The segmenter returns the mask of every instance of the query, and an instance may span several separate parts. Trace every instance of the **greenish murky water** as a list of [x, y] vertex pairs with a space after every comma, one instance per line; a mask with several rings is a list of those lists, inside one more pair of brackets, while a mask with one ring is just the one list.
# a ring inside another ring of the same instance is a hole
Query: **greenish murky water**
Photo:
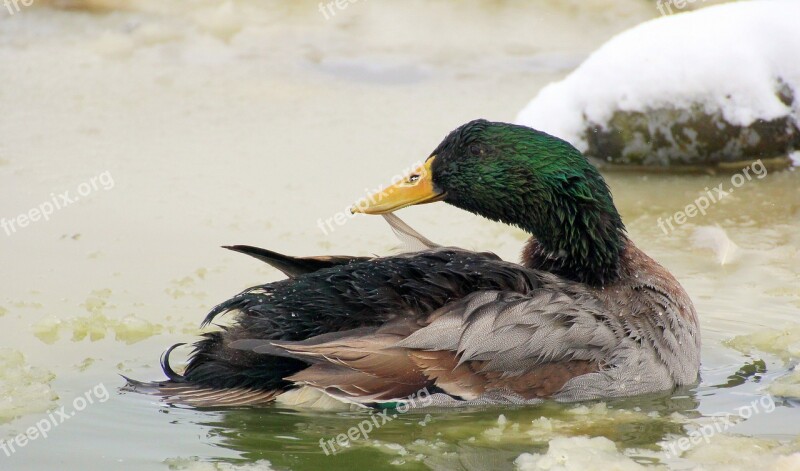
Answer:
[[[292, 410], [276, 406], [258, 409], [204, 410], [166, 406], [149, 397], [119, 392], [122, 374], [142, 379], [161, 378], [158, 357], [168, 344], [195, 339], [199, 322], [212, 306], [246, 287], [280, 278], [278, 272], [217, 247], [234, 243], [258, 245], [293, 254], [386, 254], [398, 245], [381, 218], [359, 217], [325, 226], [350, 203], [428, 154], [448, 130], [476, 116], [509, 121], [542, 85], [562, 77], [610, 35], [658, 14], [651, 4], [640, 0], [563, 2], [358, 2], [326, 20], [315, 2], [175, 2], [100, 0], [63, 2], [75, 8], [55, 8], [43, 1], [11, 15], [0, 10], [0, 216], [7, 219], [53, 203], [51, 215], [0, 234], [0, 440], [4, 443], [50, 419], [50, 430], [7, 453], [0, 447], [0, 470], [102, 469], [161, 470], [512, 469], [800, 469], [800, 373], [794, 370], [800, 351], [800, 173], [776, 170], [746, 182], [728, 197], [666, 234], [657, 224], [722, 182], [729, 188], [731, 175], [657, 175], [605, 172], [635, 243], [675, 273], [696, 303], [703, 332], [703, 380], [697, 387], [669, 394], [581, 404], [544, 404], [531, 407], [416, 411], [400, 414], [339, 453], [327, 457], [319, 444], [371, 418], [368, 411]], [[426, 205], [400, 213], [409, 223], [436, 242], [486, 250], [515, 261], [525, 237], [521, 233], [442, 205]], [[177, 351], [176, 364], [189, 352]]]

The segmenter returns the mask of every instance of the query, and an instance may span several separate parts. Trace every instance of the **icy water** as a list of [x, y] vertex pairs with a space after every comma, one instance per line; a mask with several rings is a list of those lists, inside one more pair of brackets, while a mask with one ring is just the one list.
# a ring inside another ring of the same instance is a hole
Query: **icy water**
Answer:
[[[641, 469], [800, 469], [800, 372], [792, 370], [800, 355], [800, 172], [769, 170], [734, 188], [729, 175], [675, 175], [605, 172], [633, 240], [676, 275], [694, 300], [703, 325], [702, 383], [671, 394], [580, 404], [400, 413], [346, 450], [327, 457], [318, 444], [370, 419], [369, 412], [283, 409], [200, 410], [165, 406], [149, 397], [120, 393], [121, 374], [143, 379], [161, 378], [157, 357], [170, 344], [194, 340], [200, 320], [213, 305], [249, 286], [281, 278], [277, 271], [217, 247], [234, 243], [258, 245], [293, 254], [388, 254], [398, 244], [380, 218], [338, 216], [349, 204], [427, 155], [449, 130], [474, 117], [509, 121], [543, 84], [561, 78], [610, 35], [658, 14], [652, 3], [638, 0], [499, 2], [357, 2], [326, 19], [315, 2], [93, 1], [37, 2], [11, 15], [0, 8], [0, 216], [8, 220], [37, 207], [48, 216], [12, 229], [0, 228], [0, 441], [0, 445], [0, 470], [106, 469], [141, 470], [532, 469]], [[442, 204], [406, 209], [399, 215], [436, 242], [495, 252], [515, 261], [525, 235]], [[736, 191], [672, 231], [657, 224], [719, 184]], [[38, 423], [38, 436], [21, 445], [13, 439]], [[172, 361], [179, 365], [188, 352], [177, 350]]]

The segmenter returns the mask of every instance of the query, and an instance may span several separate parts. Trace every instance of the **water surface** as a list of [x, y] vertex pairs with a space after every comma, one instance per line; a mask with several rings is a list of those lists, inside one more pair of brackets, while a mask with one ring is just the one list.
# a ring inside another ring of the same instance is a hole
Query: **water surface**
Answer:
[[[636, 0], [564, 2], [482, 2], [469, 6], [454, 2], [356, 2], [326, 21], [315, 2], [96, 2], [73, 9], [54, 9], [43, 3], [0, 18], [0, 217], [13, 218], [69, 192], [78, 199], [11, 233], [0, 232], [0, 439], [11, 439], [58, 409], [102, 385], [108, 393], [7, 458], [0, 450], [0, 469], [237, 469], [533, 469], [538, 454], [548, 454], [540, 468], [567, 460], [597, 469], [667, 466], [676, 469], [799, 469], [800, 377], [792, 370], [800, 353], [800, 177], [796, 171], [773, 171], [749, 181], [701, 215], [666, 233], [657, 224], [720, 183], [730, 186], [730, 175], [658, 175], [605, 172], [616, 201], [635, 243], [674, 272], [696, 303], [703, 330], [702, 382], [695, 388], [649, 397], [580, 404], [403, 413], [341, 453], [327, 457], [318, 445], [368, 418], [368, 412], [282, 409], [199, 410], [166, 406], [149, 397], [118, 393], [122, 374], [143, 379], [161, 378], [157, 357], [171, 343], [194, 340], [200, 321], [212, 306], [246, 287], [281, 278], [277, 271], [217, 247], [235, 243], [258, 245], [293, 254], [388, 254], [398, 244], [381, 218], [359, 217], [327, 225], [351, 203], [429, 153], [451, 128], [476, 117], [508, 121], [547, 82], [561, 78], [610, 35], [658, 14], [650, 3]], [[525, 235], [441, 204], [402, 210], [401, 216], [435, 242], [494, 252], [516, 261]], [[669, 444], [727, 415], [751, 408], [754, 400], [761, 409], [674, 457], [665, 456]], [[178, 364], [189, 352], [177, 351], [174, 360]]]

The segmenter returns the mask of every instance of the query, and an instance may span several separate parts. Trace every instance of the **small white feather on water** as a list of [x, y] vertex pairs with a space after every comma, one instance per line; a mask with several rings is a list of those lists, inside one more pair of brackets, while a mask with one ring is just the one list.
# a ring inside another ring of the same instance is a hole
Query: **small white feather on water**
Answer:
[[715, 254], [718, 263], [722, 265], [733, 262], [738, 258], [740, 251], [739, 247], [729, 238], [725, 230], [718, 226], [700, 226], [695, 229], [691, 236], [692, 245], [696, 248], [709, 249]]

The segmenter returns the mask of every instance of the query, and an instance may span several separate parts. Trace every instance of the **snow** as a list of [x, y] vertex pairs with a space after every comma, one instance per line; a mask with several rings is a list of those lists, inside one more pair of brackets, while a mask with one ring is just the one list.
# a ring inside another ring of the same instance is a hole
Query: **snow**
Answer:
[[730, 124], [748, 126], [758, 119], [773, 119], [791, 114], [800, 121], [798, 99], [791, 109], [775, 95], [781, 80], [793, 90], [800, 90], [800, 37], [797, 22], [800, 17], [800, 0], [759, 0], [713, 6], [693, 12], [671, 15], [648, 21], [617, 35], [603, 45], [564, 80], [547, 85], [517, 116], [517, 122], [564, 138], [584, 152], [588, 146], [582, 134], [589, 123], [605, 125], [616, 111], [640, 111], [663, 108], [688, 108], [694, 104], [701, 106], [709, 115], [719, 111]]

